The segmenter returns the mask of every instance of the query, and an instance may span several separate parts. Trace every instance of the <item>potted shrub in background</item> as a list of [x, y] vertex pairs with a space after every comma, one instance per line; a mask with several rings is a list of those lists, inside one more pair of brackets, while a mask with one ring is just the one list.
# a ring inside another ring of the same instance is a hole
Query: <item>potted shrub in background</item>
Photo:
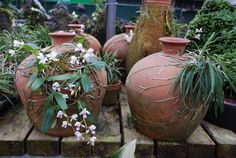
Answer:
[[121, 83], [120, 79], [121, 75], [121, 72], [120, 72], [122, 68], [119, 67], [120, 63], [120, 61], [116, 59], [116, 53], [110, 54], [107, 53], [107, 52], [103, 55], [102, 59], [106, 64], [105, 68], [107, 72], [107, 80], [106, 93], [103, 101], [103, 105], [107, 106], [108, 105], [115, 105], [117, 100], [118, 100], [119, 92], [121, 88]]
[[185, 141], [197, 127], [204, 117], [210, 105], [215, 102], [219, 103], [215, 105], [216, 109], [222, 108], [224, 99], [224, 93], [223, 89], [224, 81], [226, 79], [235, 90], [235, 88], [232, 83], [236, 81], [234, 76], [231, 73], [224, 65], [219, 58], [211, 54], [208, 48], [214, 38], [214, 33], [202, 48], [195, 51], [182, 54], [184, 50], [184, 46], [190, 41], [186, 39], [165, 37], [166, 38], [159, 38], [163, 46], [163, 51], [149, 56], [137, 62], [131, 70], [126, 80], [127, 94], [129, 105], [136, 124], [136, 128], [142, 133], [154, 139], [169, 141]]
[[28, 116], [37, 128], [44, 133], [55, 136], [70, 136], [75, 135], [78, 140], [83, 140], [88, 133], [92, 134], [89, 138], [88, 142], [93, 145], [96, 138], [95, 133], [96, 126], [93, 123], [100, 110], [101, 103], [105, 94], [105, 88], [103, 85], [107, 85], [106, 78], [106, 73], [104, 69], [105, 63], [99, 60], [94, 54], [92, 48], [86, 48], [83, 42], [81, 43], [77, 41], [66, 45], [66, 48], [70, 47], [67, 51], [61, 52], [57, 52], [53, 50], [40, 51], [28, 45], [23, 46], [34, 54], [25, 59], [20, 65], [16, 74], [16, 86], [22, 101], [27, 111]]

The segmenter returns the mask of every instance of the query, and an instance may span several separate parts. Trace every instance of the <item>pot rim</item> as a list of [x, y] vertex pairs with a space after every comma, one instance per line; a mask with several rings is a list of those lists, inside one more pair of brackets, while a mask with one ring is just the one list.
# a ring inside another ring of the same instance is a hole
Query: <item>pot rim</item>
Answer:
[[81, 28], [81, 24], [69, 24], [67, 25], [71, 28]]
[[163, 43], [174, 44], [186, 44], [190, 42], [191, 41], [185, 38], [171, 37], [162, 37], [158, 39], [160, 40], [159, 41]]
[[121, 88], [121, 81], [119, 80], [118, 82], [111, 85], [107, 85], [106, 88], [107, 91], [119, 91]]
[[48, 34], [52, 37], [61, 37], [61, 36], [65, 37], [65, 36], [69, 37], [73, 37], [77, 35], [75, 32], [67, 32], [63, 31], [60, 31], [51, 33]]
[[150, 3], [153, 4], [162, 4], [171, 5], [171, 0], [144, 0], [144, 4]]

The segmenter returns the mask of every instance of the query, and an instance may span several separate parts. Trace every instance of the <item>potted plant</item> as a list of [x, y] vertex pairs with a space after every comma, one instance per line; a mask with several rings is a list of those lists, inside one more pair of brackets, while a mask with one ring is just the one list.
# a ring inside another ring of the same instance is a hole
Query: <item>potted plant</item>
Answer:
[[78, 140], [85, 140], [85, 135], [92, 134], [87, 143], [94, 145], [95, 138], [95, 131], [96, 127], [93, 123], [99, 112], [102, 101], [105, 94], [106, 77], [106, 73], [104, 69], [105, 63], [99, 60], [96, 55], [94, 55], [92, 48], [86, 47], [85, 42], [77, 41], [75, 36], [73, 43], [65, 45], [62, 44], [61, 47], [70, 48], [68, 51], [60, 52], [56, 52], [56, 50], [39, 50], [29, 45], [23, 46], [26, 48], [33, 54], [22, 61], [16, 74], [16, 86], [22, 101], [27, 111], [28, 116], [34, 124], [36, 128], [45, 133], [54, 136], [70, 136], [75, 135]]
[[202, 48], [197, 49], [196, 51], [183, 53], [184, 46], [190, 41], [186, 39], [169, 37], [159, 38], [163, 46], [163, 51], [146, 57], [141, 60], [134, 65], [129, 74], [126, 81], [127, 95], [130, 108], [135, 121], [136, 127], [140, 132], [152, 138], [167, 141], [185, 141], [192, 133], [203, 119], [208, 109], [213, 103], [216, 109], [222, 108], [224, 101], [224, 93], [223, 86], [225, 80], [229, 82], [231, 87], [236, 91], [235, 87], [232, 83], [236, 81], [235, 76], [229, 71], [218, 57], [212, 54], [208, 49], [214, 38], [214, 33]]
[[102, 59], [106, 64], [105, 68], [107, 72], [107, 80], [106, 93], [103, 101], [103, 105], [115, 105], [117, 100], [118, 100], [119, 92], [121, 88], [121, 83], [120, 79], [121, 75], [121, 72], [120, 72], [122, 68], [119, 67], [119, 62], [121, 61], [116, 59], [116, 53], [114, 53], [110, 54], [106, 52], [103, 56]]

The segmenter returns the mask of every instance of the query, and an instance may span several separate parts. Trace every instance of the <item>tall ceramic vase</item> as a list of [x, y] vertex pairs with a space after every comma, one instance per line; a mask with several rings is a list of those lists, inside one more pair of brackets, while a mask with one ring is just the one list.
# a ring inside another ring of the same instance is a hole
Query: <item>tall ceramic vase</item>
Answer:
[[207, 111], [208, 110], [201, 105], [195, 105], [195, 109], [191, 111], [185, 107], [180, 98], [178, 91], [173, 94], [174, 82], [176, 77], [181, 70], [181, 66], [179, 59], [183, 60], [181, 54], [189, 40], [180, 38], [165, 37], [160, 39], [164, 49], [161, 52], [150, 55], [137, 62], [131, 70], [127, 78], [126, 83], [128, 101], [137, 129], [145, 135], [151, 138], [167, 141], [183, 141], [187, 139], [203, 119]]
[[[16, 75], [16, 87], [22, 102], [26, 109], [28, 115], [30, 119], [33, 123], [36, 128], [40, 130], [40, 129], [44, 115], [43, 109], [44, 103], [47, 97], [47, 94], [42, 94], [38, 92], [32, 92], [31, 88], [26, 88], [29, 78], [28, 74], [32, 73], [32, 67], [28, 67], [29, 63], [30, 62], [35, 59], [35, 56], [31, 55], [23, 60], [19, 66]], [[105, 87], [95, 88], [99, 86], [98, 83], [99, 81], [102, 85], [106, 85], [107, 83], [105, 70], [99, 71], [94, 70], [95, 76], [90, 74], [90, 79], [92, 80], [93, 86], [95, 90], [89, 94], [95, 97], [92, 99], [86, 95], [83, 97], [83, 101], [87, 104], [89, 109], [93, 115], [93, 116], [97, 117], [100, 110], [104, 95], [105, 95]], [[53, 42], [53, 46], [44, 49], [44, 51], [56, 51], [61, 54], [66, 53], [71, 50], [61, 47], [61, 43], [69, 43], [73, 41], [73, 37], [77, 34], [73, 33], [58, 32], [56, 33], [50, 33]], [[70, 128], [63, 129], [61, 126], [63, 120], [57, 120], [56, 126], [54, 128], [50, 128], [47, 133], [48, 135], [57, 136], [74, 136], [74, 131]], [[71, 105], [67, 111], [68, 116], [76, 113], [76, 105]], [[54, 117], [56, 118], [56, 113]]]
[[126, 61], [126, 69], [127, 73], [128, 73], [134, 64], [141, 59], [148, 55], [152, 54], [156, 52], [161, 51], [161, 45], [157, 42], [156, 42], [158, 38], [169, 35], [171, 31], [171, 0], [144, 0], [144, 3], [140, 10], [141, 14], [140, 15], [135, 29], [133, 38], [128, 49], [128, 51]]

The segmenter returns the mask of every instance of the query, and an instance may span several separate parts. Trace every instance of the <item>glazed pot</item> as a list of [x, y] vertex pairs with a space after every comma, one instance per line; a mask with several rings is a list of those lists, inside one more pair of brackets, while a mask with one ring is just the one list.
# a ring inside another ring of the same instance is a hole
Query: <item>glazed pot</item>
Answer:
[[[134, 65], [129, 74], [126, 81], [127, 95], [128, 101], [135, 123], [136, 127], [140, 132], [149, 137], [155, 139], [167, 141], [185, 141], [197, 127], [204, 117], [207, 109], [200, 105], [195, 105], [196, 109], [196, 113], [187, 112], [184, 105], [179, 97], [179, 92], [173, 93], [173, 83], [176, 77], [181, 70], [181, 66], [177, 60], [177, 52], [178, 54], [178, 58], [181, 58], [181, 54], [189, 41], [188, 39], [164, 37], [165, 38], [159, 38], [164, 48], [162, 52], [156, 53], [148, 56], [139, 61]], [[171, 50], [164, 47], [168, 46]]]
[[[131, 25], [126, 25], [125, 28], [125, 33], [120, 34], [116, 35], [115, 35], [108, 40], [105, 44], [102, 51], [103, 55], [106, 51], [109, 54], [117, 53], [117, 59], [122, 61], [120, 67], [125, 68], [126, 62], [127, 51], [128, 49], [129, 44], [125, 39], [125, 37], [130, 31], [135, 29], [135, 26]], [[121, 72], [122, 74], [123, 79], [121, 80], [125, 81], [127, 75], [125, 70]]]
[[101, 51], [102, 46], [101, 45], [99, 41], [94, 37], [91, 35], [81, 32], [81, 24], [70, 24], [68, 25], [70, 29], [75, 31], [78, 35], [84, 36], [86, 40], [91, 47], [92, 48], [96, 51], [93, 52], [98, 53], [96, 52], [100, 53]]
[[116, 103], [118, 99], [119, 93], [121, 89], [121, 81], [119, 81], [116, 83], [111, 85], [107, 85], [106, 88], [106, 90], [105, 97], [104, 97], [102, 105], [107, 106], [112, 105], [116, 105]]
[[[32, 92], [31, 88], [25, 88], [29, 80], [29, 77], [25, 74], [30, 74], [32, 71], [32, 67], [27, 68], [26, 65], [30, 62], [36, 58], [32, 55], [30, 55], [30, 56], [23, 60], [19, 66], [17, 71], [16, 74], [16, 87], [23, 104], [25, 107], [27, 111], [27, 113], [30, 119], [33, 123], [36, 128], [40, 130], [41, 125], [44, 114], [43, 107], [44, 107], [44, 103], [47, 97], [44, 93], [34, 92]], [[99, 81], [103, 86], [107, 84], [106, 72], [105, 70], [99, 71], [94, 70], [95, 77], [94, 75], [89, 75], [90, 78], [92, 83], [95, 90], [89, 93], [91, 95], [95, 97], [92, 99], [88, 97], [87, 98], [87, 94], [83, 96], [83, 101], [87, 104], [89, 109], [94, 117], [96, 118], [100, 110], [104, 95], [105, 95], [105, 87], [101, 86], [100, 88], [95, 88], [98, 87], [98, 86]], [[67, 128], [65, 129], [61, 127], [63, 119], [58, 119], [55, 127], [54, 128], [50, 128], [46, 134], [54, 136], [73, 136], [74, 132], [71, 128]], [[68, 115], [71, 115], [77, 113], [76, 109], [74, 104], [72, 104], [67, 111], [66, 111]], [[62, 54], [69, 51], [67, 48], [67, 51], [59, 52]], [[54, 43], [58, 44], [61, 42], [56, 42]], [[56, 118], [56, 114], [54, 114], [54, 118]], [[59, 47], [57, 44], [55, 48]], [[63, 42], [60, 43], [64, 43], [64, 40]]]
[[170, 5], [171, 4], [171, 0], [144, 0], [144, 5], [146, 3], [159, 4]]

